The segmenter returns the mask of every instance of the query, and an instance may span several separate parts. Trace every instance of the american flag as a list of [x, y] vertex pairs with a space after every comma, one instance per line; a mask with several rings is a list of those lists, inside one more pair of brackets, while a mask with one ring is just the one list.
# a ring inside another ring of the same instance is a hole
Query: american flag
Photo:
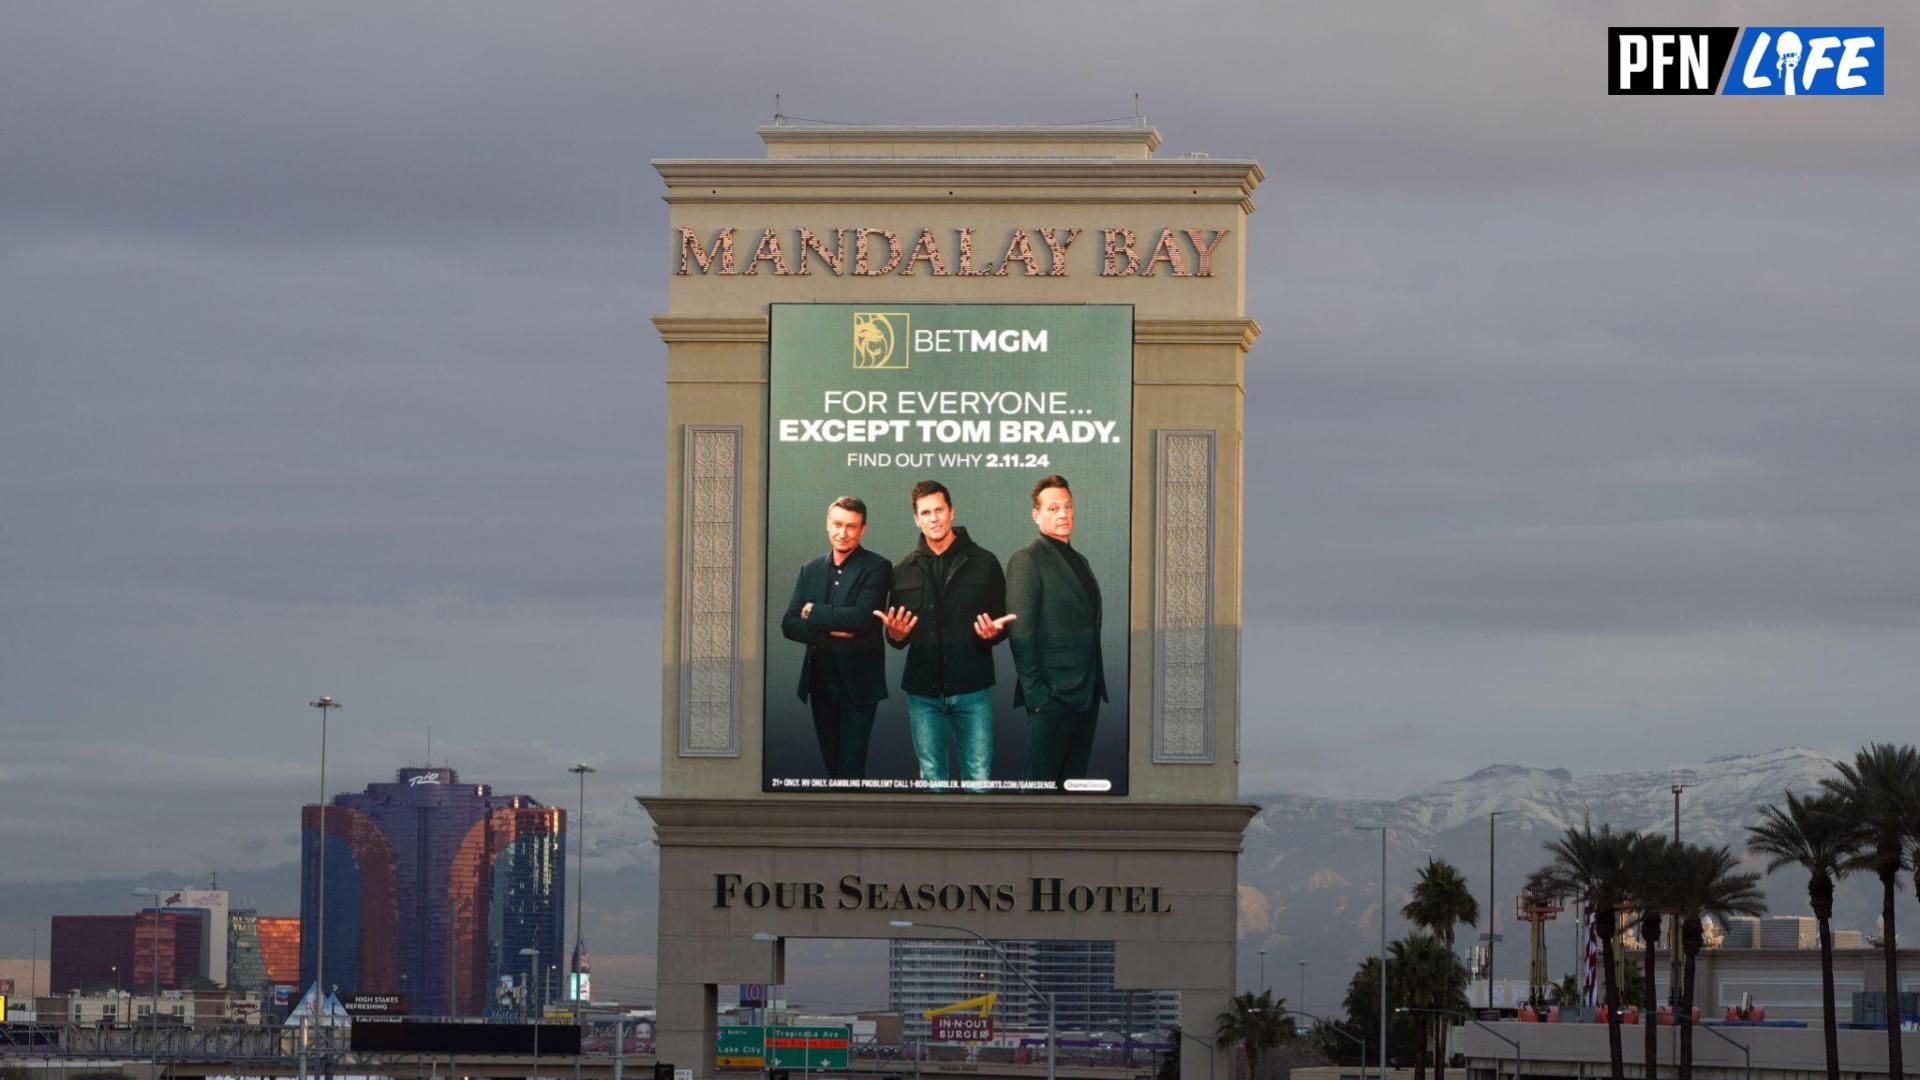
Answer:
[[1584, 1004], [1591, 1010], [1597, 1003], [1597, 988], [1600, 958], [1600, 943], [1597, 928], [1597, 919], [1593, 903], [1584, 904], [1586, 937], [1583, 983]]

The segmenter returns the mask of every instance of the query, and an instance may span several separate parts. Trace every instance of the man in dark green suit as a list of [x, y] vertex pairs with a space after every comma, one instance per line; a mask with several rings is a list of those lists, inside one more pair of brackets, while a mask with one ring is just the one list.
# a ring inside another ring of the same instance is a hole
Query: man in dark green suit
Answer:
[[882, 637], [871, 613], [883, 604], [891, 589], [892, 569], [890, 561], [860, 546], [866, 525], [866, 505], [856, 497], [842, 496], [828, 507], [827, 528], [830, 552], [802, 566], [781, 624], [784, 636], [807, 647], [796, 690], [799, 698], [810, 705], [816, 736], [830, 779], [864, 779], [871, 733], [878, 703], [887, 697]]
[[1041, 479], [1032, 490], [1032, 517], [1041, 535], [1008, 559], [1006, 576], [1011, 648], [1018, 676], [1014, 703], [1028, 712], [1025, 779], [1060, 782], [1086, 777], [1100, 704], [1108, 699], [1101, 648], [1102, 604], [1098, 584], [1086, 559], [1071, 544], [1074, 521], [1072, 492], [1065, 477], [1050, 475]]

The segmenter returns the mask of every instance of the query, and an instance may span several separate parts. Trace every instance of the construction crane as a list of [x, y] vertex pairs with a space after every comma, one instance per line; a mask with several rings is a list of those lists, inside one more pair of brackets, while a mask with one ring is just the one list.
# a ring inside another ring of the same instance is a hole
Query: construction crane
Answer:
[[1546, 940], [1546, 924], [1556, 919], [1563, 910], [1562, 902], [1556, 898], [1540, 898], [1528, 890], [1520, 893], [1516, 900], [1516, 920], [1530, 924], [1530, 947], [1529, 998], [1536, 1008], [1544, 1003], [1551, 980], [1548, 966]]

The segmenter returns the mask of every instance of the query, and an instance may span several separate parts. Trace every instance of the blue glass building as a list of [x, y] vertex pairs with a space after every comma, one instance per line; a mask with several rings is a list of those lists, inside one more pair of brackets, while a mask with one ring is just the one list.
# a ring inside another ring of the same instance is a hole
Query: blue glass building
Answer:
[[[504, 986], [538, 987], [564, 972], [565, 812], [520, 795], [495, 796], [488, 785], [463, 784], [450, 768], [400, 768], [393, 783], [369, 784], [362, 793], [336, 795], [326, 808], [326, 982], [341, 992], [407, 994], [414, 1015], [471, 1015], [488, 1011]], [[321, 807], [308, 804], [302, 812], [301, 986], [310, 986], [316, 974]], [[546, 1001], [560, 1000], [565, 990], [557, 984], [543, 994]], [[521, 949], [538, 949], [538, 966]]]

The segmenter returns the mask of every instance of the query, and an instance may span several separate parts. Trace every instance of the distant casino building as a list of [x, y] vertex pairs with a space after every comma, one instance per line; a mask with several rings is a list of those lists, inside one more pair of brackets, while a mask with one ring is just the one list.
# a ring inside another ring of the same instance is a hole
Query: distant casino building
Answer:
[[[325, 979], [341, 992], [406, 994], [414, 1015], [470, 1015], [484, 1012], [502, 981], [542, 980], [523, 948], [538, 949], [540, 967], [551, 970], [547, 1000], [559, 1000], [564, 992], [565, 812], [520, 795], [495, 796], [488, 785], [463, 784], [450, 768], [400, 768], [393, 783], [370, 784], [362, 793], [336, 795], [327, 808]], [[302, 811], [303, 851], [299, 983], [304, 989], [315, 977], [319, 898], [320, 806], [308, 805]]]
[[991, 992], [1000, 995], [993, 1012], [998, 1032], [1031, 1031], [1046, 1027], [1046, 1002], [1033, 996], [1020, 974], [1054, 999], [1057, 1029], [1078, 1035], [1160, 1032], [1178, 1021], [1180, 996], [1177, 991], [1116, 989], [1115, 982], [1115, 948], [1111, 941], [998, 941], [1004, 961], [985, 945], [971, 939], [895, 940], [889, 942], [889, 1006], [900, 1013], [907, 1038], [927, 1038], [930, 1026], [924, 1012]]
[[229, 961], [229, 988], [262, 992], [265, 997], [275, 985], [294, 986], [298, 981], [300, 921], [297, 917], [261, 916], [251, 907], [232, 910], [229, 919], [228, 951]]
[[55, 915], [51, 921], [50, 980], [54, 993], [69, 993], [85, 987], [117, 987], [132, 991], [153, 986], [157, 966], [160, 989], [182, 989], [188, 979], [208, 974], [203, 965], [205, 917], [200, 911], [148, 911], [132, 915]]

